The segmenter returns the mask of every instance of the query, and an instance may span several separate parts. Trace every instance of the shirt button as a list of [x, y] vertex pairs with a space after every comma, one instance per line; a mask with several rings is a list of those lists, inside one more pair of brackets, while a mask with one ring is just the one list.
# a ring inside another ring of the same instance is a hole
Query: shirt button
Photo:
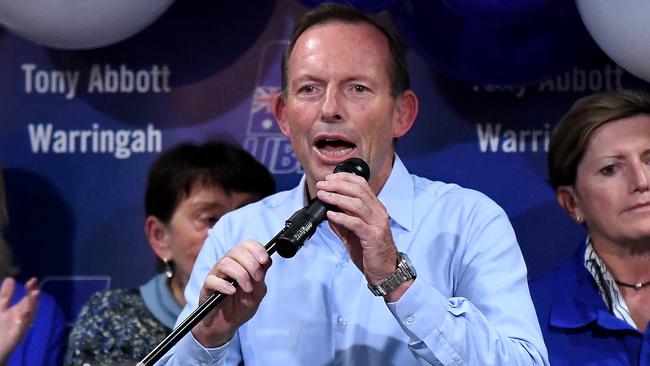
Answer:
[[343, 268], [347, 266], [349, 262], [347, 259], [342, 259], [339, 263], [339, 267]]
[[410, 315], [405, 319], [405, 321], [406, 325], [410, 325], [409, 326], [414, 324], [416, 320], [416, 315], [414, 314]]
[[338, 319], [338, 324], [343, 327], [345, 327], [347, 325], [347, 321], [343, 316], [339, 316]]

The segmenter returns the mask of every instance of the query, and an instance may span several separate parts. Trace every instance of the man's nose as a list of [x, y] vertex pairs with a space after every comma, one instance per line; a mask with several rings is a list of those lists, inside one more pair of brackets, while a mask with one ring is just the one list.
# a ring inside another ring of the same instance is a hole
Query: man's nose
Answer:
[[321, 119], [326, 122], [336, 122], [342, 120], [342, 113], [341, 109], [342, 105], [340, 99], [341, 96], [338, 90], [334, 87], [328, 87], [325, 93], [323, 101], [321, 107]]

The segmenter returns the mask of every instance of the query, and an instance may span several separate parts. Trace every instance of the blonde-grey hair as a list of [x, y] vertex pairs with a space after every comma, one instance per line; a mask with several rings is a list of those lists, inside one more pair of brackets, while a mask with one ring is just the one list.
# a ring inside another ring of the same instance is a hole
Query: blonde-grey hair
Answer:
[[554, 128], [551, 135], [547, 160], [549, 177], [549, 182], [554, 189], [564, 185], [571, 186], [575, 185], [578, 166], [584, 155], [588, 143], [595, 130], [609, 122], [642, 114], [650, 114], [650, 94], [640, 90], [623, 90], [621, 91], [608, 91], [596, 93], [582, 98], [575, 102]]
[[11, 252], [4, 238], [4, 229], [8, 223], [8, 214], [2, 171], [0, 166], [0, 278], [15, 275], [17, 272], [17, 268], [12, 263], [13, 261]]

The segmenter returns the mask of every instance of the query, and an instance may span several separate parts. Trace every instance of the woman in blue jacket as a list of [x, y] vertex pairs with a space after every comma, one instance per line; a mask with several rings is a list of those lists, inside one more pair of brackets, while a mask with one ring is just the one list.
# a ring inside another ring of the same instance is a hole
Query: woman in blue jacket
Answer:
[[551, 365], [650, 365], [650, 244], [650, 95], [640, 91], [615, 91], [595, 94], [578, 100], [554, 129], [549, 146], [548, 165], [551, 185], [555, 190], [558, 203], [576, 222], [586, 228], [588, 234], [578, 252], [555, 270], [531, 282], [531, 291], [547, 346]]
[[3, 230], [7, 220], [7, 213], [2, 174], [0, 170], [0, 280], [1, 284], [0, 289], [0, 366], [57, 366], [61, 364], [65, 345], [64, 333], [66, 328], [63, 313], [51, 297], [39, 291], [36, 279], [29, 280], [25, 285], [17, 284], [13, 278], [9, 277], [17, 272], [12, 263], [12, 257], [8, 247], [4, 241]]
[[7, 278], [2, 281], [0, 293], [0, 365], [17, 366], [57, 366], [62, 364], [65, 344], [65, 321], [62, 311], [49, 295], [39, 292], [35, 279], [30, 280], [24, 285], [16, 283], [12, 278]]

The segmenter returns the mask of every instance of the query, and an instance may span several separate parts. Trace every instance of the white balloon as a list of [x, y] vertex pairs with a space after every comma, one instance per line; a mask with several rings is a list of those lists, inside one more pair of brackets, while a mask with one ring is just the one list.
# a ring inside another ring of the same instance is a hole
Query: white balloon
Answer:
[[174, 0], [0, 0], [0, 23], [13, 32], [36, 43], [50, 47], [66, 49], [84, 49], [102, 47], [125, 39], [139, 32], [164, 13]]
[[644, 80], [650, 81], [650, 1], [646, 0], [576, 0], [580, 15], [590, 34], [602, 50], [613, 60], [627, 71]]

